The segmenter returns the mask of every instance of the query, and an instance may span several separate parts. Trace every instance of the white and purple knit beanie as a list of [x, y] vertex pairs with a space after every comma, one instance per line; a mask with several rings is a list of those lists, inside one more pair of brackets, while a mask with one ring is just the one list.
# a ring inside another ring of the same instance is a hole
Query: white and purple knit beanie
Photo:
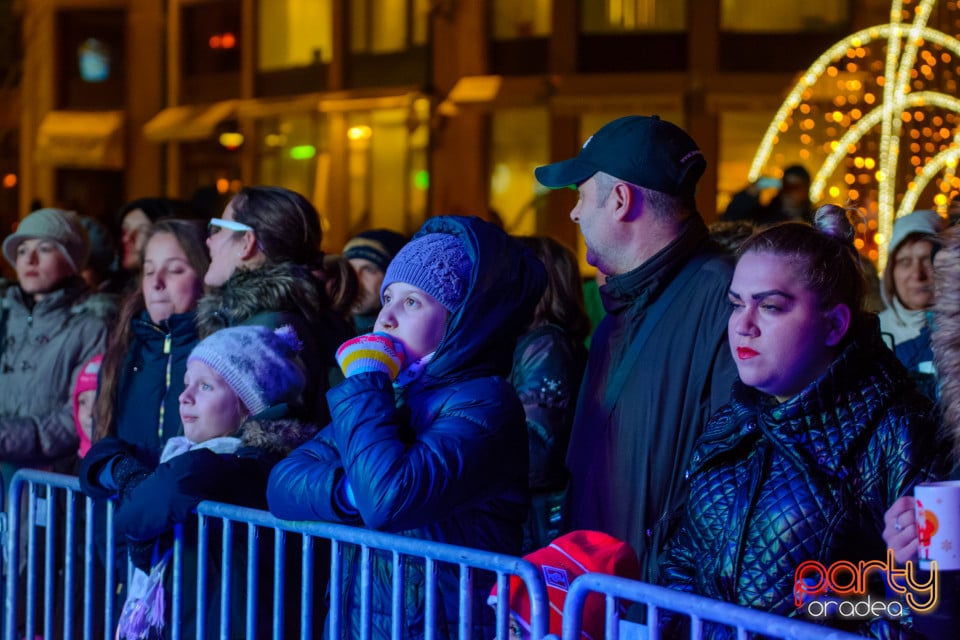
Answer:
[[443, 233], [430, 233], [418, 237], [406, 244], [389, 264], [380, 291], [381, 303], [383, 299], [383, 291], [393, 282], [402, 282], [416, 286], [434, 298], [451, 313], [455, 311], [463, 301], [470, 281], [472, 263], [462, 242], [455, 236]]
[[275, 405], [299, 403], [307, 380], [297, 355], [302, 349], [302, 345], [292, 327], [284, 326], [274, 330], [261, 326], [238, 326], [218, 330], [200, 342], [189, 355], [188, 360], [199, 360], [215, 370], [226, 382], [250, 412], [254, 416]]

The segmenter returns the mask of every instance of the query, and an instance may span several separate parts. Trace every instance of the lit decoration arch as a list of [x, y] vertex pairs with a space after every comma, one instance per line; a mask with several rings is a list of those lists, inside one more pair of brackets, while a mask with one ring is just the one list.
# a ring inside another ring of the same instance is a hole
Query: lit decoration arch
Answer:
[[[761, 176], [771, 157], [775, 145], [798, 123], [803, 144], [810, 146], [815, 119], [811, 117], [810, 99], [819, 83], [840, 75], [839, 67], [845, 58], [865, 58], [864, 49], [874, 43], [886, 43], [882, 66], [874, 61], [875, 84], [882, 98], [877, 105], [875, 95], [867, 90], [866, 81], [849, 80], [846, 85], [854, 87], [848, 101], [859, 106], [843, 110], [838, 105], [850, 105], [839, 94], [835, 99], [836, 109], [824, 114], [826, 122], [846, 129], [842, 135], [834, 135], [823, 143], [824, 160], [812, 175], [811, 200], [819, 202], [827, 191], [832, 198], [840, 195], [840, 188], [827, 186], [843, 163], [855, 160], [860, 176], [850, 172], [843, 178], [848, 186], [869, 184], [877, 194], [872, 207], [876, 218], [861, 223], [860, 232], [876, 230], [871, 238], [876, 244], [876, 250], [868, 252], [882, 271], [894, 219], [913, 210], [927, 186], [940, 175], [939, 192], [933, 199], [939, 209], [945, 209], [948, 192], [960, 190], [956, 169], [960, 154], [960, 102], [955, 75], [960, 78], [960, 40], [927, 25], [937, 0], [919, 0], [912, 5], [913, 21], [904, 23], [904, 0], [894, 0], [891, 5], [890, 23], [867, 28], [850, 35], [830, 47], [806, 70], [784, 100], [767, 129], [750, 167], [749, 178], [752, 182]], [[946, 115], [932, 115], [932, 121], [947, 119], [947, 123], [926, 136], [931, 127], [910, 130], [913, 177], [901, 170], [901, 143], [905, 122], [922, 121], [930, 108], [937, 108]], [[950, 70], [946, 88], [924, 86], [944, 78], [932, 70], [940, 62], [946, 67], [951, 55], [957, 70]], [[847, 61], [845, 69], [848, 76], [860, 73], [857, 62]], [[864, 141], [879, 133], [879, 142], [870, 149], [864, 149]], [[923, 131], [926, 144], [920, 145], [918, 132]], [[861, 98], [867, 108], [859, 109]], [[917, 69], [918, 57], [924, 60]]]

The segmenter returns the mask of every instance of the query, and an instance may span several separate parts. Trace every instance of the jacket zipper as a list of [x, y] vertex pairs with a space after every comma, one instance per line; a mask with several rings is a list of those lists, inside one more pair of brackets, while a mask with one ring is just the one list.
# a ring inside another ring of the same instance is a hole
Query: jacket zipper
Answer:
[[171, 385], [171, 378], [172, 358], [171, 354], [172, 348], [172, 340], [171, 336], [168, 332], [164, 337], [163, 348], [163, 354], [167, 355], [167, 360], [165, 370], [165, 387], [160, 406], [159, 412], [158, 437], [161, 444], [163, 443], [164, 429], [165, 405], [166, 397]]

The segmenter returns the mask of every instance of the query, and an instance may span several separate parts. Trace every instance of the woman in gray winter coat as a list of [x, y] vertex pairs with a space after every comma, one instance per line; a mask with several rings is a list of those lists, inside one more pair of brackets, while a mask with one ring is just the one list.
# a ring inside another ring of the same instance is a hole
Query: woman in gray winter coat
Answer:
[[5, 481], [20, 466], [46, 466], [75, 454], [79, 443], [73, 421], [71, 390], [78, 368], [103, 350], [113, 307], [109, 297], [92, 294], [79, 275], [90, 253], [87, 235], [75, 213], [56, 209], [41, 209], [24, 218], [16, 231], [5, 239], [2, 246], [3, 255], [17, 271], [18, 284], [8, 288], [0, 306], [0, 460]]

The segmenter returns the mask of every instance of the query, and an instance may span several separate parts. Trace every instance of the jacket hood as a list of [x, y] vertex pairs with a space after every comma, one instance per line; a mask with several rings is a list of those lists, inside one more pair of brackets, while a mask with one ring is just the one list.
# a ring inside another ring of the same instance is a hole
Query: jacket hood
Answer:
[[24, 293], [18, 285], [11, 286], [6, 290], [3, 305], [8, 308], [14, 304], [43, 312], [63, 308], [69, 309], [69, 313], [73, 315], [88, 313], [103, 320], [111, 321], [115, 319], [118, 309], [117, 295], [93, 292], [80, 277], [70, 279], [60, 288], [44, 296], [41, 301], [34, 303], [29, 295]]
[[317, 425], [300, 421], [292, 418], [281, 418], [277, 419], [263, 418], [251, 418], [244, 423], [237, 434], [241, 441], [243, 446], [249, 446], [284, 456], [314, 436], [320, 430]]
[[456, 236], [465, 247], [473, 266], [464, 300], [460, 306], [448, 319], [444, 336], [423, 376], [424, 382], [434, 379], [439, 382], [447, 381], [461, 372], [469, 370], [474, 373], [508, 375], [517, 337], [527, 330], [532, 319], [534, 309], [542, 296], [547, 282], [545, 268], [533, 252], [512, 239], [501, 229], [476, 217], [440, 216], [428, 220], [413, 238], [432, 233], [444, 233]]
[[312, 324], [319, 322], [322, 314], [322, 304], [325, 297], [319, 283], [305, 267], [288, 263], [282, 263], [277, 265], [265, 266], [253, 270], [239, 269], [220, 287], [211, 291], [199, 301], [197, 311], [197, 325], [201, 336], [207, 336], [219, 329], [240, 324], [252, 316], [263, 311], [286, 311], [302, 315]]

